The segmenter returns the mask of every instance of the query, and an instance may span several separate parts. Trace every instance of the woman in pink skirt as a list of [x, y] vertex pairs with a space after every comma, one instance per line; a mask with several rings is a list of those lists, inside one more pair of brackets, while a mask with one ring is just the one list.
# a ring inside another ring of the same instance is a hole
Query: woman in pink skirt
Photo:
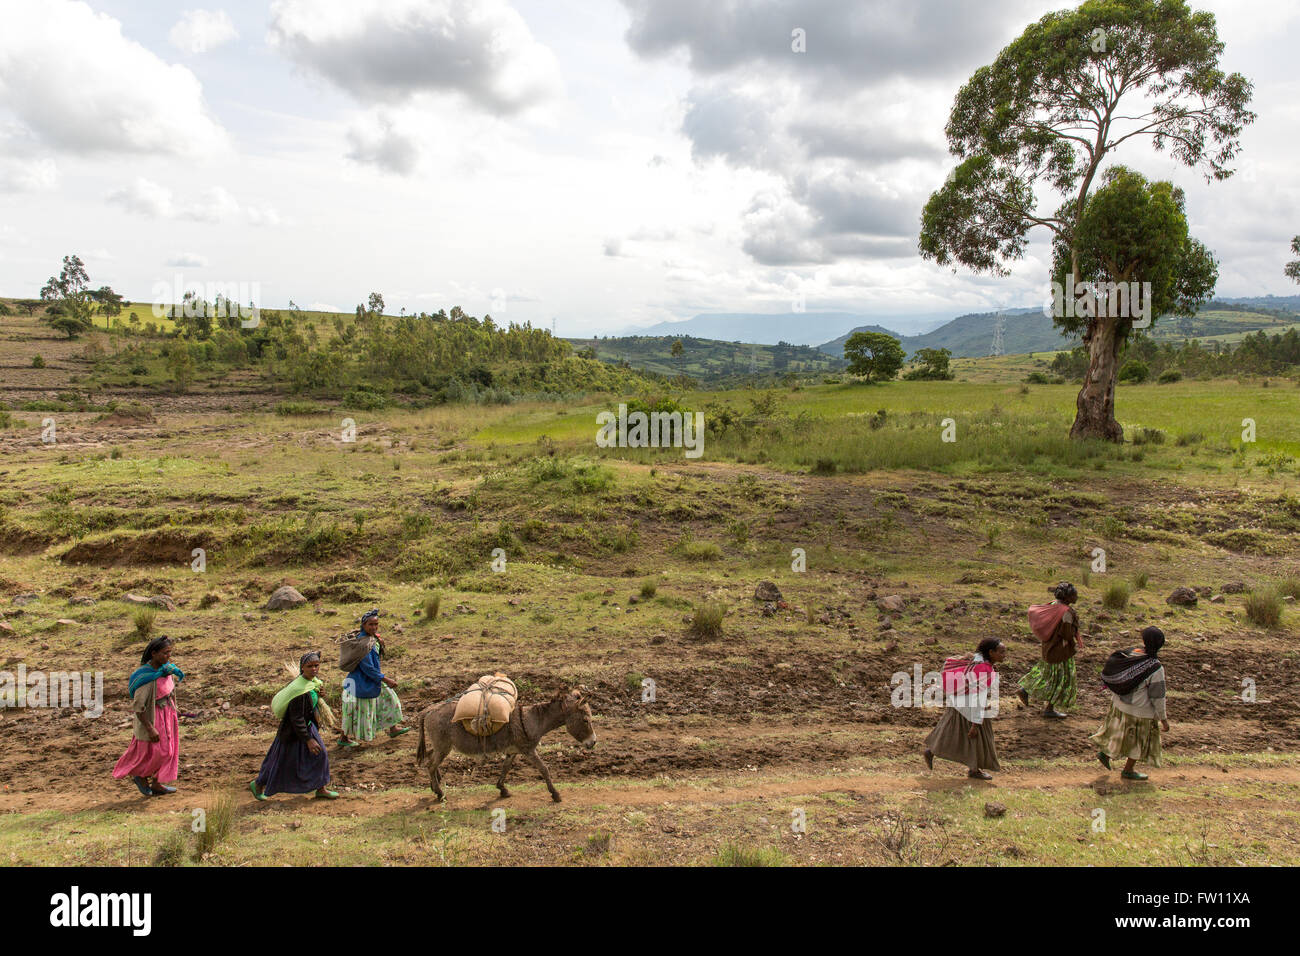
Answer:
[[129, 693], [132, 699], [134, 740], [113, 769], [114, 778], [130, 777], [142, 794], [148, 797], [174, 793], [176, 788], [165, 785], [177, 779], [179, 767], [179, 726], [177, 709], [172, 695], [176, 684], [185, 678], [183, 672], [170, 661], [173, 641], [167, 637], [159, 637], [150, 642], [141, 658], [141, 665], [129, 678]]

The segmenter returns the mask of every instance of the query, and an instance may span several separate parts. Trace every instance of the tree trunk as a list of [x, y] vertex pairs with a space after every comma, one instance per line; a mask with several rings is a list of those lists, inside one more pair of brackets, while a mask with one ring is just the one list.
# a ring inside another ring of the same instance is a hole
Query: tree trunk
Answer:
[[1117, 333], [1118, 319], [1113, 316], [1093, 319], [1087, 339], [1089, 347], [1089, 365], [1084, 382], [1076, 400], [1077, 414], [1069, 435], [1074, 439], [1096, 438], [1116, 442], [1123, 442], [1123, 432], [1114, 415], [1114, 400], [1120, 342]]

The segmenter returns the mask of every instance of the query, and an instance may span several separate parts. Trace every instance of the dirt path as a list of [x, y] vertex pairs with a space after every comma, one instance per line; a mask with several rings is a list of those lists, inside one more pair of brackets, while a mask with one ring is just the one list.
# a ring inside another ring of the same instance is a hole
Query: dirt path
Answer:
[[[721, 784], [712, 778], [678, 779], [656, 783], [566, 785], [559, 781], [564, 807], [645, 807], [679, 805], [724, 805], [829, 793], [887, 794], [922, 794], [971, 786], [992, 794], [1008, 790], [1090, 790], [1100, 794], [1120, 793], [1147, 788], [1175, 790], [1206, 784], [1235, 783], [1300, 784], [1300, 767], [1230, 768], [1208, 762], [1154, 770], [1148, 783], [1122, 782], [1117, 772], [1106, 773], [1092, 767], [1041, 770], [1010, 768], [996, 775], [992, 783], [971, 782], [956, 768], [937, 769], [933, 774], [875, 773], [800, 776], [789, 780], [759, 779], [746, 785]], [[116, 788], [111, 794], [105, 791], [68, 793], [0, 792], [0, 813], [27, 813], [56, 810], [62, 813], [137, 810], [161, 813], [190, 808], [183, 791], [172, 797], [147, 801]], [[246, 791], [238, 791], [240, 809], [288, 810], [333, 816], [378, 815], [439, 809], [428, 792], [391, 791], [345, 793], [338, 801], [318, 801], [311, 798], [282, 796], [260, 804]], [[540, 781], [528, 780], [514, 786], [508, 800], [449, 785], [445, 808], [452, 810], [485, 810], [500, 806], [522, 811], [553, 806]]]

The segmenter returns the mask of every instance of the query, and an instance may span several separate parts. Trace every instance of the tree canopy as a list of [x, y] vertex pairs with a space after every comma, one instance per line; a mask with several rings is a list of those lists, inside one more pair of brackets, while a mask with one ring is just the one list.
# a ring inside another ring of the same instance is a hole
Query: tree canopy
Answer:
[[892, 379], [902, 366], [906, 354], [898, 340], [884, 333], [860, 331], [849, 336], [845, 343], [844, 354], [849, 363], [848, 371], [852, 374], [865, 377], [868, 381]]

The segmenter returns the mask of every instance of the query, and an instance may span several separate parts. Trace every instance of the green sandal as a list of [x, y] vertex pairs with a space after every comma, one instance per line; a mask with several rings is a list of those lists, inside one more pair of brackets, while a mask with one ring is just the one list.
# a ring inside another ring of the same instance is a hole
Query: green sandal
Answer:
[[1099, 751], [1097, 755], [1098, 759], [1107, 770], [1111, 770], [1110, 756], [1103, 751]]
[[340, 740], [337, 745], [340, 748], [353, 748], [359, 745], [357, 742], [349, 739], [350, 740]]
[[338, 792], [322, 789], [316, 790], [316, 799], [337, 799], [339, 796]]
[[388, 734], [390, 738], [394, 738], [410, 731], [411, 727], [401, 727], [399, 728], [389, 728]]
[[1147, 775], [1136, 771], [1122, 771], [1121, 776], [1125, 780], [1144, 781], [1148, 779]]
[[250, 789], [256, 799], [260, 801], [265, 801], [269, 798], [263, 793], [259, 793], [256, 786], [256, 780], [250, 781]]

